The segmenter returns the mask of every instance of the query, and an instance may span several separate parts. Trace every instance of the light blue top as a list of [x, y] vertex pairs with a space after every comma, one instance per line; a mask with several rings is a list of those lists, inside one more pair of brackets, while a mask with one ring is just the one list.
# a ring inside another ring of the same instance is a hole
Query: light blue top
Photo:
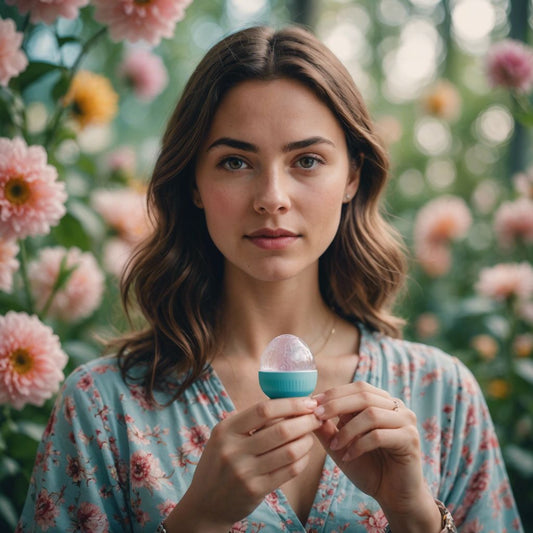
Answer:
[[[207, 439], [213, 427], [235, 408], [211, 366], [186, 392], [183, 398], [162, 409], [151, 408], [138, 385], [127, 385], [122, 381], [115, 358], [101, 358], [80, 367], [69, 376], [58, 399], [39, 448], [26, 502], [16, 531], [81, 532], [153, 531], [187, 490]], [[487, 408], [475, 379], [462, 363], [434, 348], [390, 338], [359, 325], [361, 332], [360, 358], [354, 378], [389, 391], [416, 413], [419, 425], [425, 478], [434, 496], [444, 502], [453, 514], [459, 531], [483, 533], [523, 531]], [[272, 493], [252, 513], [233, 526], [234, 532], [383, 532], [386, 520], [377, 502], [357, 489], [327, 456], [313, 505], [306, 524], [302, 525], [280, 489]], [[163, 403], [170, 397], [159, 392], [156, 398]]]

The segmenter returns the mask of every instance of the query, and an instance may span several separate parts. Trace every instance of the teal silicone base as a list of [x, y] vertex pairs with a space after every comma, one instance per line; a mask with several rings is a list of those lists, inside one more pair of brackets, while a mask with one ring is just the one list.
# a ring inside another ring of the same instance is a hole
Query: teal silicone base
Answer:
[[272, 371], [259, 371], [259, 383], [264, 393], [271, 399], [277, 398], [298, 397], [309, 396], [314, 390], [317, 383], [317, 370], [307, 370], [305, 371], [282, 371], [278, 372]]

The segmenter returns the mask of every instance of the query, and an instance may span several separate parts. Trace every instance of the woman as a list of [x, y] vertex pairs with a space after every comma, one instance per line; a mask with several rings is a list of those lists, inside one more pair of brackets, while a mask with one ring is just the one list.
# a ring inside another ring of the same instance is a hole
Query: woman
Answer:
[[[521, 527], [490, 418], [476, 382], [460, 362], [432, 348], [399, 340], [401, 323], [389, 310], [405, 276], [401, 248], [379, 211], [379, 198], [387, 178], [387, 160], [356, 86], [340, 62], [307, 31], [290, 27], [277, 32], [260, 26], [233, 34], [210, 50], [191, 77], [169, 123], [149, 189], [149, 204], [155, 230], [131, 261], [122, 285], [125, 305], [133, 291], [147, 323], [146, 329], [117, 341], [118, 355], [84, 365], [69, 377], [44, 435], [18, 530], [148, 531], [362, 531], [425, 532], [454, 531], [453, 518], [460, 531], [521, 531]], [[319, 379], [314, 397], [267, 400], [257, 381], [260, 353], [274, 336], [289, 332], [306, 340], [316, 357]]]

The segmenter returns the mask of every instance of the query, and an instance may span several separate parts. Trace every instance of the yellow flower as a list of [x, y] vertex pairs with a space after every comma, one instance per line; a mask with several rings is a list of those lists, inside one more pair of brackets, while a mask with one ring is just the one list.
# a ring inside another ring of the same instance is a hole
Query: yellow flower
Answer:
[[515, 339], [513, 343], [513, 347], [515, 354], [519, 357], [526, 357], [530, 356], [533, 352], [533, 334], [525, 333], [527, 334], [518, 335]]
[[485, 334], [481, 334], [476, 336], [471, 339], [471, 345], [478, 353], [483, 359], [487, 360], [491, 360], [495, 358], [498, 352], [499, 347], [497, 342], [494, 338], [489, 335]]
[[63, 103], [66, 106], [70, 106], [72, 115], [75, 120], [82, 128], [90, 124], [104, 124], [110, 122], [116, 114], [118, 109], [118, 95], [114, 90], [109, 80], [103, 76], [87, 71], [79, 71], [74, 77], [67, 93], [64, 98]]
[[508, 397], [510, 390], [510, 386], [508, 382], [503, 379], [499, 378], [493, 380], [488, 383], [487, 390], [488, 394], [494, 398], [499, 399], [504, 399]]
[[447, 120], [453, 121], [459, 116], [461, 108], [461, 98], [459, 93], [455, 86], [450, 82], [446, 80], [439, 80], [430, 88], [422, 98], [422, 105], [426, 113]]

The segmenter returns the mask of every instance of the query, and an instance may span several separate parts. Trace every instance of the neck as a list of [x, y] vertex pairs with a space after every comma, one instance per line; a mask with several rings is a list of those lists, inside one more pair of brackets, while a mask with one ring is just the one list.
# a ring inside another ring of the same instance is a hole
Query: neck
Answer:
[[222, 310], [223, 321], [222, 326], [224, 353], [233, 357], [242, 357], [258, 359], [268, 342], [275, 336], [288, 333], [299, 336], [308, 344], [313, 352], [321, 351], [330, 335], [336, 317], [323, 300], [319, 290], [317, 274], [313, 280], [300, 278], [273, 282], [259, 282], [255, 280], [233, 278], [225, 280], [225, 289]]

